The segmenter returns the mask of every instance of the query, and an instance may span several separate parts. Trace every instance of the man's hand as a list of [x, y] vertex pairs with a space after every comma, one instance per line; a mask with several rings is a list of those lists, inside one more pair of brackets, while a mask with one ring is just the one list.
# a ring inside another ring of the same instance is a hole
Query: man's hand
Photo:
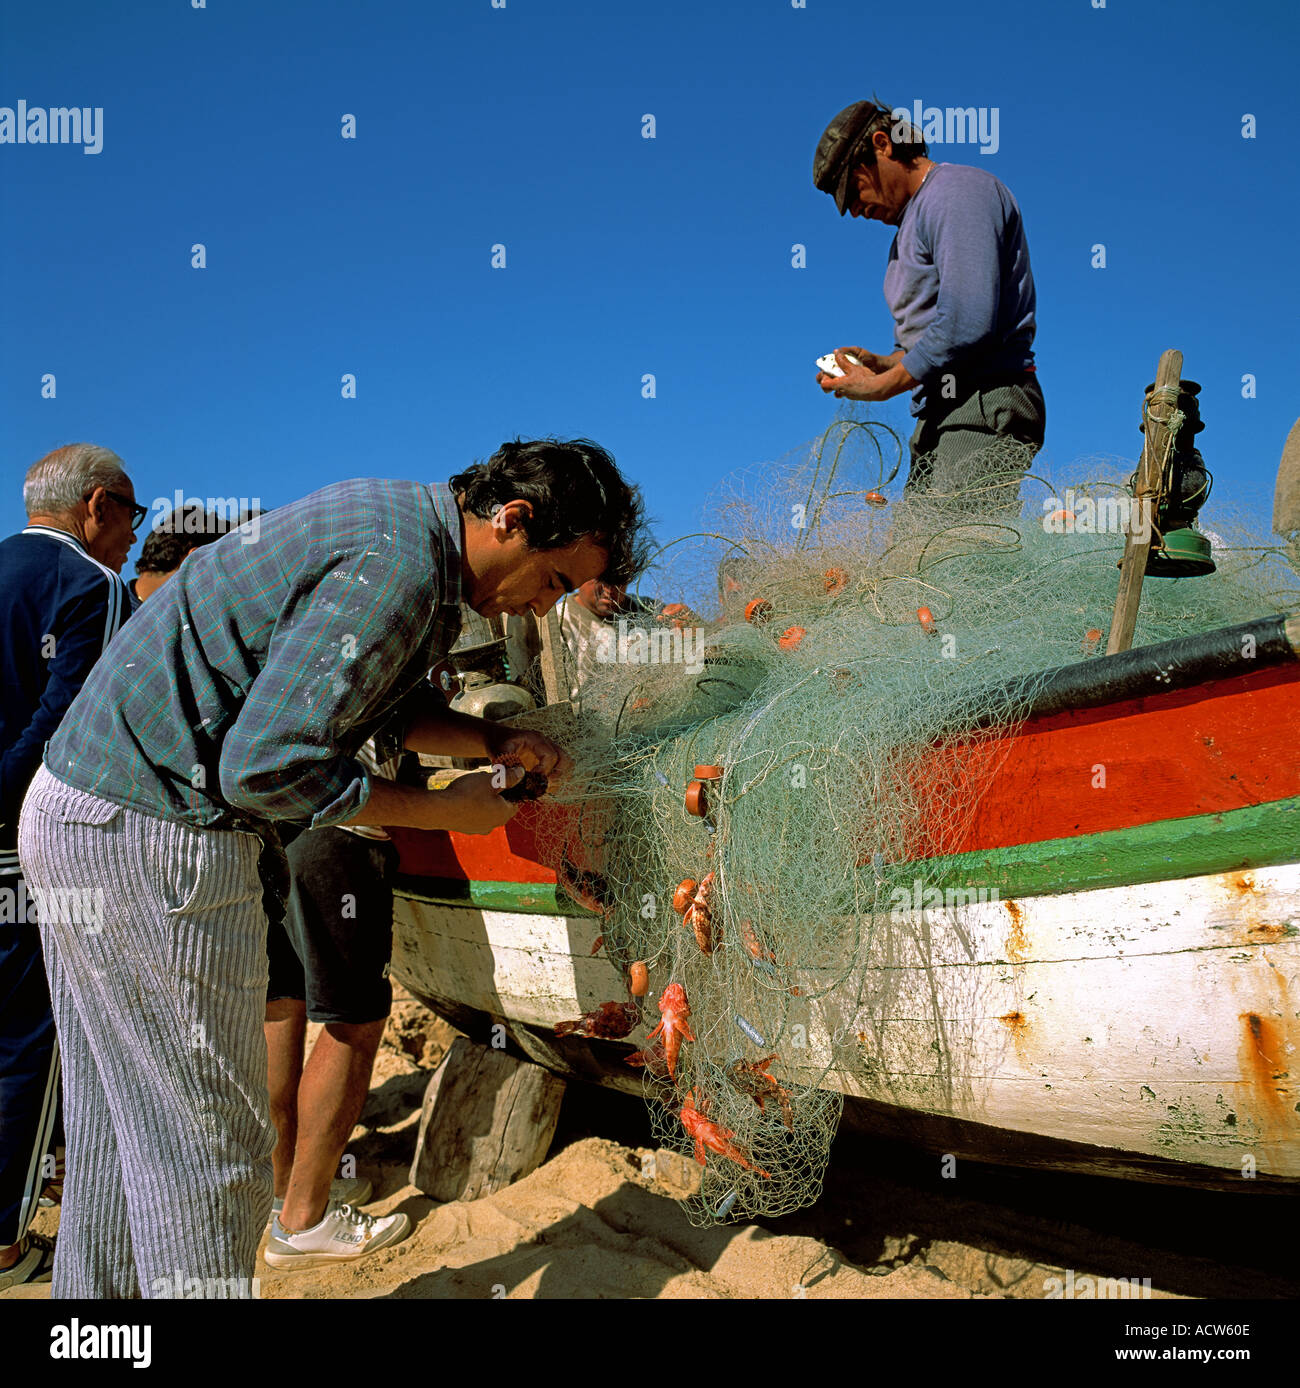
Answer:
[[520, 781], [526, 774], [522, 766], [461, 774], [440, 790], [409, 786], [376, 778], [371, 780], [371, 792], [367, 803], [345, 823], [352, 824], [405, 827], [427, 830], [448, 830], [472, 834], [486, 834], [510, 820], [519, 806], [501, 798], [500, 791]]
[[[842, 398], [873, 402], [889, 399], [917, 383], [901, 364], [903, 353], [899, 351], [890, 357], [882, 357], [859, 348], [851, 347], [836, 350], [835, 359], [845, 374], [837, 378], [820, 372], [817, 381], [823, 392]], [[850, 355], [859, 359], [864, 365], [856, 365], [848, 359]]]
[[[493, 781], [500, 778], [488, 770], [460, 775], [443, 789], [430, 792], [438, 801], [437, 817], [442, 823], [437, 827], [445, 827], [465, 834], [482, 835], [508, 823], [519, 806], [503, 799]], [[521, 766], [506, 771], [506, 786], [514, 784], [525, 775]]]
[[409, 728], [405, 740], [405, 747], [414, 751], [519, 764], [526, 770], [537, 770], [551, 778], [563, 777], [572, 771], [572, 762], [562, 749], [540, 733], [518, 729], [448, 709], [439, 703], [422, 714]]
[[881, 373], [901, 361], [903, 355], [902, 350], [888, 356], [882, 356], [855, 346], [848, 346], [837, 350], [835, 354], [837, 362], [845, 371], [852, 365], [843, 359], [846, 355], [854, 358], [870, 372]]
[[489, 735], [489, 754], [494, 761], [542, 772], [550, 779], [562, 778], [571, 773], [574, 765], [563, 749], [542, 734], [533, 731], [516, 729], [494, 724]]

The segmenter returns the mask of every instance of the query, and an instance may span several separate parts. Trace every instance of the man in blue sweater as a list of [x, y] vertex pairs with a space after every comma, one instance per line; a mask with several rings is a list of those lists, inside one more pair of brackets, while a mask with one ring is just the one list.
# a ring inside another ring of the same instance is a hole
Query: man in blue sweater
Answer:
[[55, 1033], [35, 913], [18, 862], [16, 835], [19, 809], [48, 741], [97, 660], [131, 610], [126, 587], [119, 575], [146, 509], [136, 504], [132, 485], [115, 453], [95, 445], [77, 444], [55, 450], [28, 470], [23, 491], [29, 527], [0, 543], [0, 646], [6, 674], [0, 685], [0, 1290], [32, 1279], [50, 1262], [48, 1245], [27, 1230], [49, 1171], [42, 1172], [55, 1117], [59, 1072]]
[[917, 426], [912, 437], [908, 494], [942, 500], [957, 498], [969, 509], [1018, 509], [1018, 482], [1045, 438], [1045, 406], [1034, 366], [1035, 290], [1021, 215], [1013, 195], [994, 175], [970, 166], [933, 163], [921, 136], [883, 104], [861, 100], [838, 114], [823, 133], [814, 157], [814, 185], [835, 198], [839, 211], [896, 227], [884, 281], [885, 298], [895, 321], [895, 350], [887, 356], [848, 346], [835, 354], [843, 376], [818, 375], [822, 390], [843, 398], [879, 402], [910, 389]]

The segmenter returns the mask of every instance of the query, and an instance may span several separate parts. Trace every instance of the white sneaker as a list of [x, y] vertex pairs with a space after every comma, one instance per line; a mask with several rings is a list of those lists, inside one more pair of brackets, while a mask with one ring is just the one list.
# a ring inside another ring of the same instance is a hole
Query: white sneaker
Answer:
[[320, 1223], [309, 1229], [292, 1233], [284, 1229], [277, 1216], [273, 1219], [270, 1236], [264, 1256], [268, 1266], [283, 1270], [307, 1269], [341, 1261], [355, 1260], [398, 1242], [410, 1232], [411, 1222], [405, 1212], [382, 1217], [368, 1215], [346, 1204], [336, 1205], [331, 1203]]
[[0, 1292], [31, 1282], [49, 1281], [52, 1274], [54, 1255], [54, 1239], [30, 1231], [21, 1242], [21, 1253], [16, 1263], [0, 1271]]
[[[364, 1205], [371, 1197], [373, 1190], [371, 1181], [363, 1177], [332, 1180], [327, 1200], [331, 1203], [346, 1204], [358, 1207]], [[278, 1197], [273, 1200], [272, 1210], [267, 1222], [268, 1229], [272, 1221], [282, 1212], [284, 1197]]]

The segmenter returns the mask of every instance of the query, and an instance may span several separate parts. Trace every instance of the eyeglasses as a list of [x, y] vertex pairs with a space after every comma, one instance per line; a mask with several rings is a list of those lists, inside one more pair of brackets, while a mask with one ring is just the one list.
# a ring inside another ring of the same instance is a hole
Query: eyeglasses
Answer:
[[[106, 490], [104, 494], [114, 501], [129, 508], [132, 512], [131, 529], [137, 533], [143, 521], [149, 516], [149, 509], [128, 498]], [[83, 496], [82, 501], [88, 501], [93, 494], [93, 491]]]

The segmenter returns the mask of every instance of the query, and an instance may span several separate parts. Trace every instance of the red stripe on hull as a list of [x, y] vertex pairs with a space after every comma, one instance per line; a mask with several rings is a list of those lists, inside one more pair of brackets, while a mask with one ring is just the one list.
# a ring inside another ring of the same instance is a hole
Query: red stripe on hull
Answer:
[[536, 884], [556, 884], [556, 873], [538, 862], [535, 829], [537, 808], [524, 803], [508, 824], [485, 835], [476, 835], [398, 828], [388, 830], [399, 851], [399, 871], [408, 874], [454, 881], [476, 881]]
[[[922, 778], [913, 767], [911, 778], [920, 795], [926, 832], [911, 834], [910, 858], [986, 850], [1052, 839], [1077, 837], [1164, 820], [1225, 811], [1300, 795], [1300, 759], [1296, 755], [1296, 729], [1300, 727], [1300, 665], [1285, 665], [1183, 691], [1034, 720], [1014, 734], [925, 751]], [[392, 828], [403, 873], [456, 881], [555, 884], [557, 874], [537, 861], [536, 808], [525, 804], [507, 827], [482, 836]], [[548, 828], [559, 828], [558, 813], [578, 819], [577, 810], [550, 811]], [[1098, 767], [1104, 768], [1104, 786], [1094, 786]]]
[[957, 843], [931, 846], [928, 851], [967, 852], [1086, 835], [1170, 819], [1231, 810], [1300, 795], [1300, 759], [1296, 755], [1296, 729], [1300, 727], [1300, 666], [1290, 665], [1202, 685], [1193, 689], [1031, 721], [1014, 736], [934, 755], [964, 762], [964, 776], [988, 783]]

